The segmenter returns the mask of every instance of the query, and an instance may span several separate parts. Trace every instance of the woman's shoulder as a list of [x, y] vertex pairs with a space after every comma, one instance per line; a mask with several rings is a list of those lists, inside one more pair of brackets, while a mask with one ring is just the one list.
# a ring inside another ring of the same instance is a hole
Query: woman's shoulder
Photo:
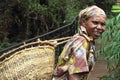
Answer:
[[79, 34], [79, 33], [76, 34], [72, 37], [77, 39], [74, 43], [74, 44], [78, 44], [77, 43], [82, 45], [83, 46], [85, 47], [83, 48], [88, 48], [89, 46], [89, 42], [84, 36], [80, 35]]
[[71, 38], [75, 38], [81, 41], [83, 41], [87, 39], [83, 36], [79, 35], [79, 33], [76, 34], [72, 36], [74, 37]]

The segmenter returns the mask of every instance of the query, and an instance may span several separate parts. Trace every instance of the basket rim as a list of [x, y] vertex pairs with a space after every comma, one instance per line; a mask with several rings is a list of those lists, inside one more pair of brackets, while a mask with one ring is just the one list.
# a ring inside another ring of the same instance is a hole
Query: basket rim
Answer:
[[24, 44], [13, 49], [7, 52], [2, 54], [0, 57], [0, 61], [2, 61], [6, 58], [15, 53], [23, 50], [27, 48], [36, 47], [41, 47], [39, 46], [43, 47], [48, 46], [54, 49], [56, 46], [57, 42], [53, 40], [48, 41], [50, 40], [46, 40], [44, 41], [38, 40], [38, 41], [27, 43], [28, 44], [24, 43]]

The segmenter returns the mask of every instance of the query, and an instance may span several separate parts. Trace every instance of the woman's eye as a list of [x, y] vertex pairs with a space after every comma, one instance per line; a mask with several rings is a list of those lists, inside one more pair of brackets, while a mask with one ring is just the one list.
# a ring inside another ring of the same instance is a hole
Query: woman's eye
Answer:
[[97, 25], [99, 23], [97, 21], [93, 21], [93, 24]]
[[101, 23], [102, 26], [105, 26], [105, 23]]
[[96, 21], [92, 21], [94, 25], [100, 25], [104, 27], [106, 24], [104, 23], [100, 23]]

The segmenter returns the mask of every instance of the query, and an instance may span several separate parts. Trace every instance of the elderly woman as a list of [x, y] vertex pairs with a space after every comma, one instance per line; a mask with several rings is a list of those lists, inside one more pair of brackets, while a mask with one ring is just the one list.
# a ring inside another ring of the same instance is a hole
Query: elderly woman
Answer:
[[95, 51], [94, 40], [100, 37], [101, 35], [105, 30], [106, 19], [106, 15], [104, 11], [100, 8], [94, 5], [82, 10], [79, 14], [79, 18], [81, 22], [80, 30], [79, 33], [75, 34], [65, 45], [63, 50], [60, 56], [59, 55], [58, 63], [55, 70], [54, 76], [58, 78], [53, 78], [56, 80], [86, 80], [88, 79], [88, 75], [91, 70], [92, 70], [95, 63]]

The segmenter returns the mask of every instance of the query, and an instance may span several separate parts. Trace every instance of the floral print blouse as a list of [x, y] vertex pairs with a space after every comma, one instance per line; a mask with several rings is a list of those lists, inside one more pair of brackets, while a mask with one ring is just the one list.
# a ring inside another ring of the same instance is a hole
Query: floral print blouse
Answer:
[[93, 67], [95, 63], [95, 58], [94, 54], [95, 50], [93, 43], [92, 45], [93, 40], [92, 37], [87, 36], [87, 34], [84, 27], [81, 26], [81, 30], [82, 30], [81, 32], [74, 35], [65, 45], [62, 52], [59, 57], [58, 61], [57, 68], [58, 71], [55, 73], [59, 75], [62, 72], [68, 71], [69, 73], [70, 74], [79, 73], [86, 72], [90, 72], [88, 71], [92, 70]]

